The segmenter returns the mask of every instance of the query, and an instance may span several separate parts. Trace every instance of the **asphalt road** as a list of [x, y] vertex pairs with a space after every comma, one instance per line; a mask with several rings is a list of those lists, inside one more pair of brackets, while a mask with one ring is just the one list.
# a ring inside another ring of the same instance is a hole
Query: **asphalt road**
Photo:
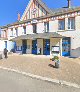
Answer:
[[51, 83], [46, 81], [39, 80], [24, 76], [24, 75], [13, 72], [12, 72], [5, 70], [0, 69], [0, 92], [80, 92], [80, 89], [78, 89], [71, 87], [63, 86], [56, 84]]

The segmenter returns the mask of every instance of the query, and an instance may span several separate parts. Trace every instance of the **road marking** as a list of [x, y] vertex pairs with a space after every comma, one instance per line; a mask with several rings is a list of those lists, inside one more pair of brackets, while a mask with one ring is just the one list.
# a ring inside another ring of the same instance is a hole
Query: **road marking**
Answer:
[[13, 69], [0, 66], [0, 69], [2, 69], [14, 72], [27, 76], [38, 79], [45, 81], [46, 81], [59, 84], [62, 85], [70, 86], [71, 87], [80, 88], [80, 85], [76, 84], [77, 83], [72, 83], [61, 80], [53, 79], [49, 78], [36, 75], [29, 73], [24, 72], [17, 70]]

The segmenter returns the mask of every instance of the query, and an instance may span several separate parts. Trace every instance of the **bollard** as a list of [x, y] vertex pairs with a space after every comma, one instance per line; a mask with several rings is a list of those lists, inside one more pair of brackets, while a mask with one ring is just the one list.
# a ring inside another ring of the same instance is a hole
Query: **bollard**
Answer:
[[0, 54], [0, 59], [2, 59], [2, 54]]
[[60, 60], [56, 60], [58, 61], [55, 61], [55, 68], [59, 68], [60, 64]]

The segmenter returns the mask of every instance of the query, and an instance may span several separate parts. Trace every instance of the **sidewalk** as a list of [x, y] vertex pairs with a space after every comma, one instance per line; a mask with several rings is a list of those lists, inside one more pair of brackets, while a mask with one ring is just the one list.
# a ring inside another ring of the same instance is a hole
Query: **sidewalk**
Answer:
[[75, 59], [69, 58], [60, 57], [61, 62], [60, 64], [60, 68], [58, 69], [54, 68], [48, 65], [53, 63], [51, 62], [49, 57], [44, 56], [28, 55], [18, 55], [12, 54], [14, 55], [9, 55], [9, 58], [7, 60], [5, 59], [0, 60], [0, 66], [8, 68], [10, 68], [18, 70], [25, 72], [30, 73], [41, 76], [50, 78], [54, 79], [63, 80], [68, 82], [75, 83], [80, 85], [80, 59], [76, 58]]

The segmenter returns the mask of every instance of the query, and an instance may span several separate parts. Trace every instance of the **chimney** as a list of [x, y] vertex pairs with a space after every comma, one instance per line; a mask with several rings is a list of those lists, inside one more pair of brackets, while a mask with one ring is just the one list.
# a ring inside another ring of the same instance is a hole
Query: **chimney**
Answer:
[[19, 22], [20, 18], [20, 13], [18, 13], [18, 19], [17, 19]]
[[68, 8], [71, 8], [71, 0], [67, 0], [68, 2]]

